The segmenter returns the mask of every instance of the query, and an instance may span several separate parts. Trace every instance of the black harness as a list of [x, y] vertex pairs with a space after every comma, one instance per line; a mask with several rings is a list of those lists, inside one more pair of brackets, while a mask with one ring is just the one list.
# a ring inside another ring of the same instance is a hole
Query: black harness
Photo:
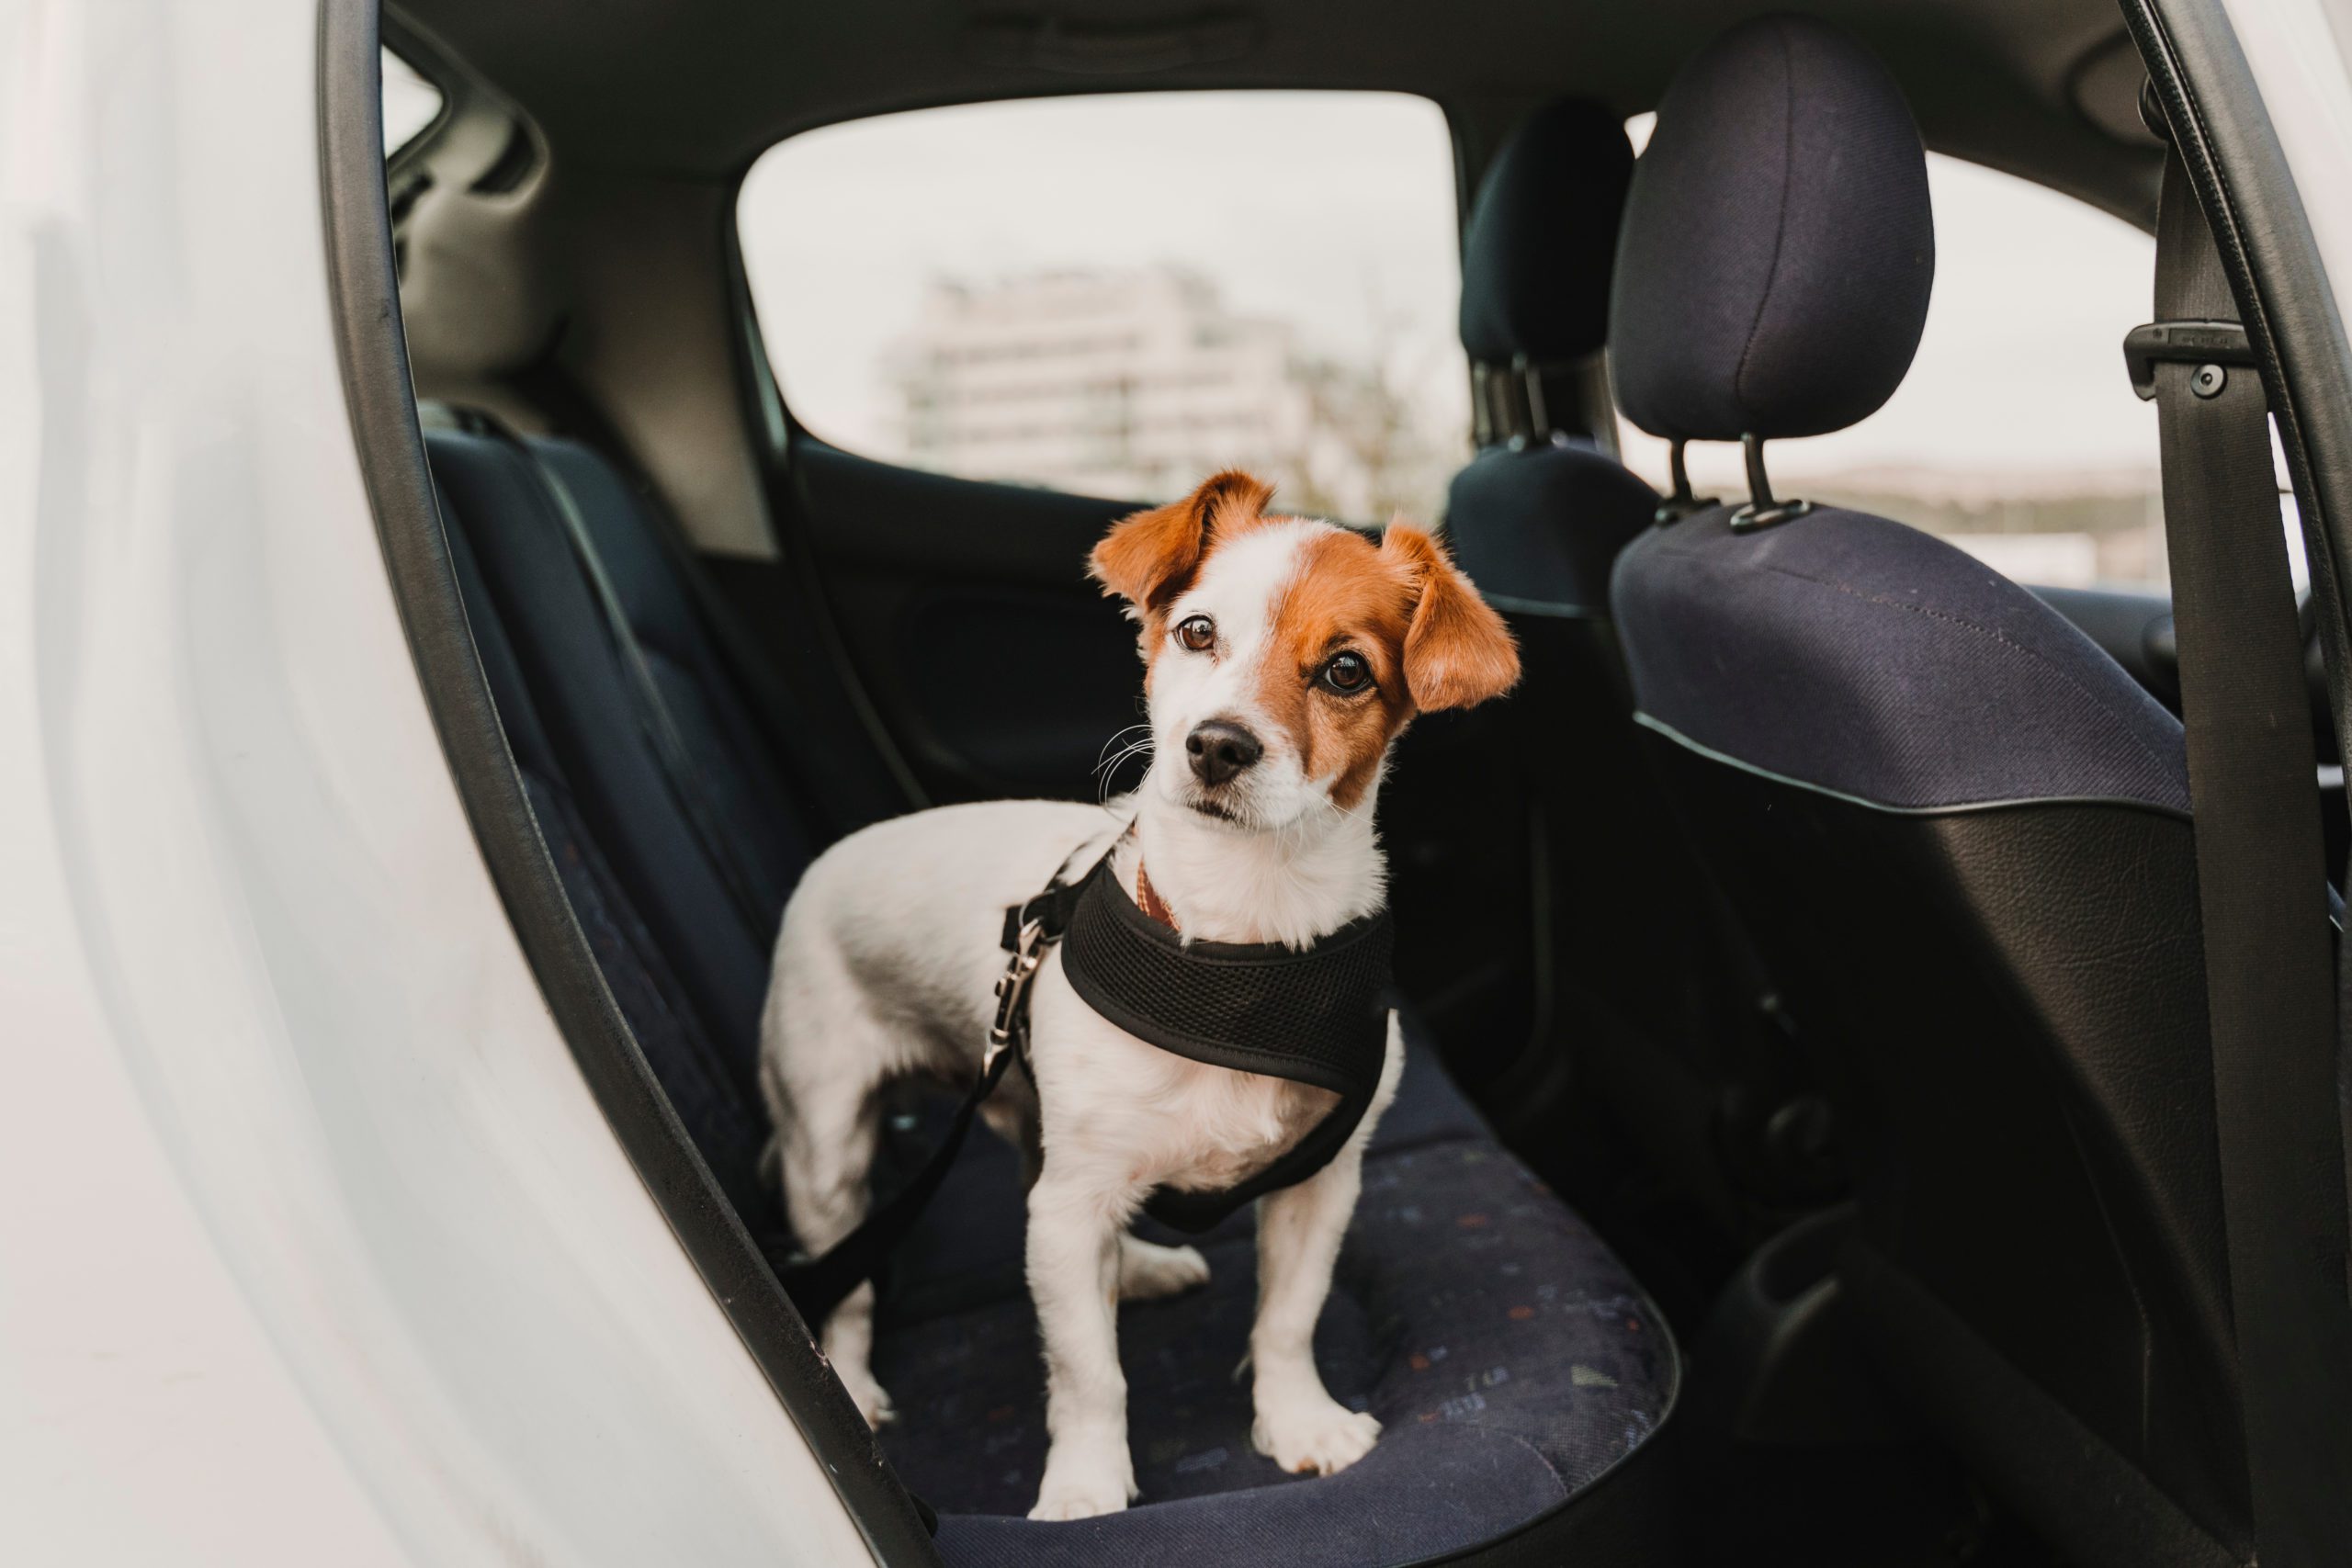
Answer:
[[1104, 1019], [1139, 1039], [1193, 1060], [1325, 1088], [1340, 1095], [1339, 1104], [1262, 1170], [1222, 1191], [1158, 1188], [1144, 1205], [1153, 1218], [1186, 1233], [1204, 1232], [1260, 1196], [1304, 1181], [1330, 1162], [1360, 1125], [1377, 1089], [1385, 1058], [1393, 922], [1386, 910], [1348, 923], [1303, 951], [1274, 944], [1188, 942], [1140, 909], [1117, 886], [1108, 852], [1075, 882], [1059, 874], [1036, 896], [1006, 910], [1001, 943], [1010, 959], [996, 985], [997, 1006], [980, 1075], [958, 1109], [945, 1137], [910, 1182], [825, 1255], [780, 1262], [779, 1275], [808, 1322], [819, 1323], [857, 1285], [872, 1276], [935, 1193], [980, 1108], [1017, 1059], [1027, 1071], [1030, 987], [1050, 948], [1063, 946], [1063, 972], [1080, 998]]

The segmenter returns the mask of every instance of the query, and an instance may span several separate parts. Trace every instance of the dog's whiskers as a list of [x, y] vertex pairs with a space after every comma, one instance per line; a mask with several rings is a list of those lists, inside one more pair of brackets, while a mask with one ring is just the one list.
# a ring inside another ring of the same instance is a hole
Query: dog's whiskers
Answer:
[[1140, 723], [1124, 728], [1106, 739], [1100, 750], [1094, 771], [1098, 773], [1115, 763], [1118, 759], [1106, 760], [1114, 748], [1119, 746], [1124, 739], [1140, 732], [1143, 738], [1140, 741], [1129, 742], [1120, 754], [1122, 758], [1139, 746], [1148, 748], [1151, 743], [1150, 725]]
[[[1154, 740], [1148, 725], [1135, 725], [1122, 729], [1106, 741], [1093, 771], [1098, 782], [1098, 804], [1107, 804], [1112, 786], [1121, 765], [1130, 758], [1140, 755], [1149, 757], [1154, 750]], [[1114, 753], [1112, 750], [1124, 737], [1136, 735], [1139, 730], [1141, 734]]]

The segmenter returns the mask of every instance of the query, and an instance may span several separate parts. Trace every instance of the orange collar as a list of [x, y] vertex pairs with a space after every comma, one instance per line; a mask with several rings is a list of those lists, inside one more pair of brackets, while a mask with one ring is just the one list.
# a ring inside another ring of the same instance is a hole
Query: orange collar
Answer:
[[1138, 859], [1136, 893], [1137, 905], [1148, 918], [1172, 931], [1180, 929], [1172, 909], [1159, 894], [1151, 883], [1140, 859]]

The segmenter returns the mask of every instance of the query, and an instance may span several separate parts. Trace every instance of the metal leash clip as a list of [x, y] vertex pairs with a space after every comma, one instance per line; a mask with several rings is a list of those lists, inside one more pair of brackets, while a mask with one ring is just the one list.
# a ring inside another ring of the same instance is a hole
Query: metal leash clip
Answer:
[[1008, 965], [996, 981], [994, 990], [997, 1001], [994, 1021], [989, 1032], [989, 1045], [983, 1060], [983, 1071], [993, 1066], [998, 1056], [1013, 1041], [1016, 1024], [1029, 985], [1042, 964], [1046, 947], [1044, 922], [1034, 918], [1021, 926]]

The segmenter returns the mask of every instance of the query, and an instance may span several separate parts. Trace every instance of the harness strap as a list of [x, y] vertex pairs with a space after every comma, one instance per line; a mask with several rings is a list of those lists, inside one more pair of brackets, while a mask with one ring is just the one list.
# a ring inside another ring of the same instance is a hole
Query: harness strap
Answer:
[[1189, 1234], [1204, 1232], [1261, 1196], [1303, 1182], [1331, 1162], [1369, 1112], [1385, 1063], [1389, 1010], [1385, 998], [1394, 924], [1385, 911], [1341, 926], [1305, 952], [1272, 945], [1189, 942], [1122, 893], [1105, 863], [1074, 891], [1063, 973], [1073, 990], [1097, 1014], [1131, 1035], [1189, 1060], [1327, 1089], [1340, 1095], [1339, 1103], [1260, 1171], [1227, 1188], [1204, 1190], [1157, 1187], [1143, 1207], [1155, 1220]]
[[1108, 850], [1085, 875], [1071, 879], [1068, 859], [1043, 891], [1006, 911], [1001, 944], [1011, 957], [996, 987], [997, 1008], [979, 1076], [955, 1115], [946, 1136], [908, 1184], [820, 1258], [794, 1257], [780, 1238], [765, 1250], [807, 1322], [820, 1322], [888, 1259], [941, 1185], [979, 1110], [1016, 1058], [1028, 1062], [1030, 987], [1049, 948], [1068, 939], [1063, 973], [1079, 998], [1106, 1021], [1138, 1039], [1192, 1060], [1326, 1088], [1340, 1096], [1338, 1104], [1261, 1170], [1229, 1188], [1197, 1192], [1160, 1187], [1145, 1201], [1145, 1213], [1180, 1231], [1203, 1233], [1259, 1197], [1306, 1180], [1331, 1161], [1361, 1126], [1377, 1092], [1385, 1057], [1388, 1010], [1385, 995], [1393, 926], [1385, 911], [1348, 924], [1303, 952], [1269, 944], [1185, 943], [1116, 888]]

